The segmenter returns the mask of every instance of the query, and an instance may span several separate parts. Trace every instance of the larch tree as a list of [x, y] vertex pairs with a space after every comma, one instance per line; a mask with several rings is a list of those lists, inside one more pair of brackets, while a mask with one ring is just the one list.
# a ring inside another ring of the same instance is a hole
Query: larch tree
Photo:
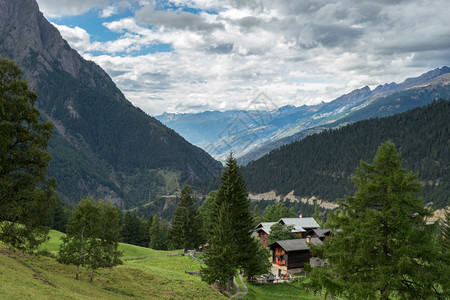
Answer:
[[181, 192], [181, 198], [172, 218], [172, 226], [169, 232], [169, 237], [175, 248], [181, 247], [185, 250], [196, 248], [202, 243], [202, 226], [200, 217], [197, 211], [191, 189], [189, 185], [185, 185]]
[[253, 229], [253, 221], [249, 206], [248, 194], [247, 194], [241, 172], [237, 164], [231, 153], [227, 159], [225, 169], [221, 177], [221, 181], [212, 212], [211, 219], [210, 237], [211, 249], [207, 250], [205, 262], [206, 267], [202, 269], [202, 279], [209, 283], [213, 283], [219, 281], [222, 292], [228, 289], [231, 285], [232, 280], [239, 269], [243, 269], [247, 276], [255, 275], [256, 270], [255, 266], [260, 265], [258, 260], [266, 260], [269, 258], [258, 256], [259, 246], [251, 236]]
[[443, 217], [439, 222], [438, 233], [438, 245], [439, 249], [437, 257], [438, 264], [435, 265], [436, 269], [435, 273], [437, 278], [443, 278], [441, 284], [443, 296], [442, 298], [443, 300], [446, 296], [448, 300], [450, 297], [450, 280], [445, 280], [450, 278], [450, 211], [446, 210]]
[[432, 297], [440, 297], [439, 280], [435, 273], [437, 251], [433, 225], [426, 225], [426, 218], [432, 213], [424, 205], [422, 199], [417, 197], [417, 193], [422, 189], [418, 176], [403, 168], [400, 154], [393, 143], [387, 142], [380, 146], [371, 164], [362, 161], [353, 179], [358, 189], [353, 197], [348, 197], [340, 204], [341, 212], [334, 215], [332, 224], [336, 230], [332, 238], [325, 240], [323, 246], [316, 247], [312, 246], [312, 251], [328, 260], [332, 267], [314, 268], [311, 274], [311, 287], [316, 291], [324, 290], [330, 295], [353, 299], [388, 299], [392, 298], [425, 299]]
[[47, 180], [45, 175], [50, 161], [50, 156], [46, 149], [53, 127], [52, 122], [40, 122], [38, 109], [34, 107], [37, 97], [36, 93], [28, 89], [27, 83], [21, 79], [21, 71], [18, 66], [8, 59], [0, 58], [0, 240], [12, 247], [22, 250], [34, 250], [47, 236], [47, 229], [42, 226], [51, 203], [52, 189], [56, 187], [54, 179]]

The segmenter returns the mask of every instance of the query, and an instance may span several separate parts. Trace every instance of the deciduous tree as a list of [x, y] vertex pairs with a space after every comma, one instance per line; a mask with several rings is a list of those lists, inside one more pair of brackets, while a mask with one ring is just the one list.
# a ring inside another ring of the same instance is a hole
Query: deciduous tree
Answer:
[[81, 199], [78, 205], [68, 223], [66, 236], [62, 238], [63, 242], [60, 246], [58, 261], [67, 264], [73, 264], [77, 266], [76, 279], [79, 280], [79, 271], [81, 266], [87, 266], [92, 270], [90, 280], [92, 282], [95, 270], [104, 267], [112, 267], [121, 263], [120, 259], [121, 253], [118, 249], [118, 241], [120, 237], [120, 211], [106, 200], [95, 201], [91, 198]]
[[298, 239], [299, 237], [294, 233], [291, 231], [295, 228], [291, 225], [285, 226], [281, 224], [277, 223], [271, 227], [270, 233], [268, 237], [268, 240], [269, 244], [273, 243], [273, 242], [281, 240]]

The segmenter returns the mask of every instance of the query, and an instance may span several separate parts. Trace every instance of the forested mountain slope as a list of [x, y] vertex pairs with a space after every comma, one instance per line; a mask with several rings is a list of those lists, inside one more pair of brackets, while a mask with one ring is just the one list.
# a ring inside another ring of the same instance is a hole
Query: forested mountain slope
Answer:
[[221, 165], [201, 149], [190, 144], [175, 132], [130, 103], [105, 72], [97, 64], [85, 60], [63, 40], [58, 30], [47, 21], [39, 10], [35, 0], [0, 0], [0, 56], [10, 58], [22, 68], [24, 77], [38, 94], [37, 106], [40, 110], [43, 118], [51, 120], [56, 126], [48, 150], [52, 156], [49, 171], [49, 176], [55, 176], [59, 185], [58, 193], [67, 201], [74, 202], [89, 194], [98, 197], [107, 197], [124, 207], [132, 207], [141, 202], [147, 202], [157, 193], [165, 192], [167, 177], [162, 176], [162, 170], [180, 181], [206, 179], [221, 172]]
[[426, 106], [388, 117], [371, 119], [357, 122], [339, 129], [329, 130], [309, 136], [299, 141], [286, 145], [243, 167], [243, 172], [249, 192], [260, 193], [273, 190], [282, 195], [286, 195], [293, 190], [296, 196], [305, 197], [310, 197], [314, 196], [322, 200], [335, 201], [342, 198], [346, 195], [352, 195], [354, 191], [354, 186], [350, 179], [361, 159], [370, 162], [376, 152], [379, 145], [388, 140], [394, 142], [403, 156], [404, 167], [415, 172], [419, 172], [419, 178], [424, 183], [423, 194], [426, 202], [431, 202], [437, 207], [443, 207], [449, 204], [450, 190], [450, 174], [449, 170], [450, 160], [450, 102], [446, 100], [440, 100]]

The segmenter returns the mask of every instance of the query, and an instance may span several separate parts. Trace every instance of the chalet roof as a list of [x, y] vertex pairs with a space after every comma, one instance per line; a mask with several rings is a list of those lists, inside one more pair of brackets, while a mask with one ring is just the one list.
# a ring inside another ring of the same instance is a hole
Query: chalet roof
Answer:
[[307, 217], [303, 218], [281, 218], [278, 222], [278, 223], [286, 225], [292, 225], [295, 229], [291, 232], [306, 232], [307, 229], [312, 229], [319, 228], [320, 226], [313, 217]]
[[263, 223], [259, 223], [255, 228], [255, 231], [262, 230], [266, 233], [269, 234], [272, 226], [273, 225], [277, 222], [261, 222]]
[[[295, 251], [308, 250], [310, 249], [306, 239], [292, 239], [290, 240], [283, 240], [277, 241], [269, 245], [272, 249], [272, 247], [278, 245], [282, 248], [287, 252]], [[319, 238], [313, 237], [315, 238], [311, 238], [311, 242], [310, 243], [317, 245], [323, 244], [322, 243], [322, 242]]]
[[318, 237], [325, 237], [325, 233], [326, 234], [330, 232], [330, 229], [314, 229], [310, 231], [314, 232]]

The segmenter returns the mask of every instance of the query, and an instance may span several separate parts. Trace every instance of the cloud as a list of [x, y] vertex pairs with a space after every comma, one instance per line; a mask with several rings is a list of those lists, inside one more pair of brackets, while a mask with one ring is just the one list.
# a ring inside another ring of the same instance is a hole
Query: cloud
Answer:
[[71, 16], [80, 15], [87, 12], [93, 8], [107, 8], [108, 4], [115, 2], [111, 0], [37, 0], [41, 11], [43, 11], [45, 15], [52, 18], [56, 18], [64, 16]]
[[[101, 9], [100, 16], [119, 16], [113, 21], [104, 22], [103, 26], [120, 37], [104, 42], [91, 41], [89, 33], [79, 27], [57, 25], [64, 37], [87, 58], [96, 62], [104, 68], [132, 102], [151, 114], [172, 111], [188, 112], [209, 109], [242, 109], [259, 91], [263, 91], [280, 105], [290, 104], [299, 105], [328, 101], [369, 83], [373, 87], [386, 82], [399, 81], [448, 64], [450, 51], [447, 0], [374, 1], [364, 0], [270, 0], [207, 0], [73, 1], [39, 0], [40, 4], [55, 5], [44, 13], [49, 15], [58, 11], [62, 14], [79, 13], [94, 8]], [[147, 50], [162, 44], [171, 46], [172, 51], [160, 52]], [[135, 15], [120, 17], [120, 9], [129, 8]]]
[[106, 18], [110, 17], [115, 14], [117, 13], [117, 7], [113, 6], [109, 5], [111, 6], [108, 6], [101, 11], [100, 16], [102, 18]]
[[53, 23], [52, 23], [60, 32], [63, 37], [70, 43], [70, 45], [76, 49], [81, 52], [89, 51], [91, 49], [90, 44], [90, 37], [86, 30], [77, 26], [72, 28], [64, 25], [60, 25]]
[[215, 22], [208, 22], [207, 19], [200, 15], [179, 10], [174, 11], [172, 10], [155, 10], [155, 5], [148, 5], [136, 12], [136, 17], [139, 22], [150, 25], [172, 29], [177, 29], [195, 31], [205, 31], [210, 32], [216, 30], [224, 29], [223, 23]]

